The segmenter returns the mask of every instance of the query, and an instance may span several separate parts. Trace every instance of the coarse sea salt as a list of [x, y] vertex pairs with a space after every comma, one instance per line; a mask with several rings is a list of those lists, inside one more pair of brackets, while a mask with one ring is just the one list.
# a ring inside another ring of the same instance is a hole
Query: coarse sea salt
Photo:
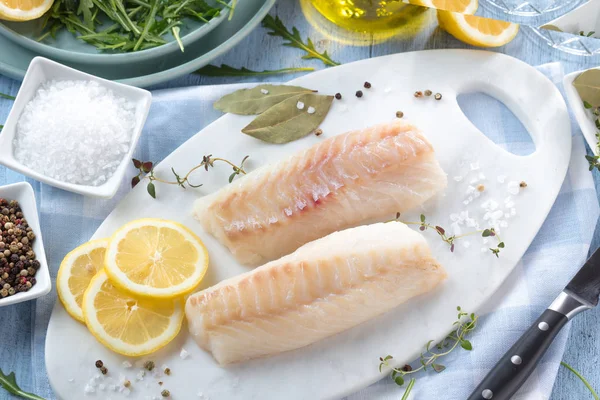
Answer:
[[17, 123], [14, 145], [14, 156], [21, 163], [39, 173], [64, 182], [83, 185], [98, 186], [110, 179], [129, 151], [136, 120], [136, 105], [94, 81], [56, 81], [52, 80], [41, 85], [33, 98], [25, 107]]

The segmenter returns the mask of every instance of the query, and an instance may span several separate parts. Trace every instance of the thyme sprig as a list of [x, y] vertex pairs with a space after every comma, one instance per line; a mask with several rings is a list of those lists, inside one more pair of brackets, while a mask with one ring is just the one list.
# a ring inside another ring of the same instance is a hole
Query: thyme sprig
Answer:
[[[405, 376], [414, 374], [421, 371], [426, 371], [429, 367], [437, 373], [444, 371], [447, 368], [438, 361], [449, 354], [459, 347], [469, 351], [473, 349], [472, 343], [464, 338], [476, 328], [479, 317], [474, 314], [465, 312], [458, 306], [457, 320], [453, 324], [453, 330], [440, 342], [434, 345], [435, 340], [430, 340], [425, 346], [425, 351], [421, 353], [419, 361], [420, 366], [414, 369], [409, 363], [401, 368], [397, 368], [390, 365], [390, 360], [393, 360], [393, 356], [389, 355], [380, 358], [379, 371], [383, 372], [384, 366], [388, 371], [391, 370], [391, 377], [398, 386], [403, 386], [405, 382]], [[408, 385], [403, 398], [407, 398], [415, 383], [414, 377]]]
[[[600, 154], [600, 113], [600, 107], [594, 107], [588, 102], [584, 100], [583, 103], [585, 109], [591, 110], [594, 116], [594, 121], [596, 127], [599, 131], [596, 132], [596, 154]], [[600, 155], [586, 155], [585, 157], [589, 164], [589, 170], [591, 171], [595, 168], [600, 170]]]
[[482, 230], [477, 230], [459, 235], [448, 235], [445, 229], [440, 226], [427, 223], [424, 213], [420, 215], [420, 221], [418, 222], [404, 221], [400, 220], [401, 214], [397, 213], [394, 221], [398, 221], [408, 225], [418, 225], [420, 231], [424, 231], [428, 229], [434, 230], [444, 242], [450, 246], [450, 251], [454, 253], [455, 245], [455, 241], [462, 238], [479, 234], [484, 238], [491, 237], [495, 237], [498, 242], [496, 248], [488, 248], [498, 259], [501, 249], [505, 248], [505, 244], [500, 238], [494, 228], [489, 228]]
[[147, 178], [149, 181], [147, 185], [147, 191], [151, 197], [156, 198], [156, 187], [154, 182], [159, 182], [165, 184], [177, 185], [183, 188], [189, 187], [196, 188], [202, 186], [202, 184], [194, 184], [190, 182], [190, 176], [197, 170], [203, 168], [208, 172], [210, 168], [213, 168], [216, 162], [221, 162], [230, 165], [233, 170], [228, 179], [230, 184], [238, 175], [244, 175], [247, 173], [243, 167], [249, 156], [245, 156], [242, 160], [239, 166], [226, 159], [214, 157], [211, 155], [206, 155], [202, 157], [202, 162], [191, 169], [183, 176], [179, 174], [171, 167], [171, 171], [176, 180], [167, 180], [157, 177], [154, 170], [154, 163], [149, 161], [142, 162], [136, 159], [132, 159], [134, 167], [138, 170], [138, 174], [132, 178], [131, 184], [132, 188], [136, 186], [143, 179]]
[[45, 399], [32, 393], [24, 392], [19, 386], [16, 381], [15, 373], [12, 372], [6, 376], [0, 368], [0, 386], [11, 394], [25, 399], [34, 400], [45, 400]]
[[306, 44], [302, 39], [299, 30], [294, 26], [291, 33], [277, 15], [274, 19], [271, 15], [267, 15], [262, 22], [262, 26], [268, 29], [268, 34], [271, 36], [278, 36], [288, 41], [283, 44], [286, 46], [297, 48], [303, 50], [306, 54], [301, 58], [306, 59], [316, 59], [321, 60], [326, 66], [336, 66], [341, 64], [331, 59], [327, 52], [319, 53], [311, 39], [307, 37]]

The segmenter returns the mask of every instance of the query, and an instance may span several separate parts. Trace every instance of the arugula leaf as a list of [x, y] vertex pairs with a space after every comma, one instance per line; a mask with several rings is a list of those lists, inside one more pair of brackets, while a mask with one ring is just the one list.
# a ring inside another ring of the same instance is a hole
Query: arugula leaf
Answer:
[[300, 49], [308, 53], [301, 58], [306, 59], [318, 59], [328, 66], [336, 66], [341, 64], [331, 59], [327, 52], [319, 53], [315, 47], [311, 39], [307, 37], [307, 42], [304, 43], [297, 28], [293, 27], [291, 32], [286, 28], [277, 15], [274, 19], [271, 15], [267, 15], [262, 22], [262, 26], [270, 30], [268, 33], [271, 36], [278, 36], [288, 41], [283, 45]]
[[93, 0], [79, 0], [79, 5], [77, 11], [77, 15], [83, 15], [84, 24], [88, 27], [93, 29], [94, 25], [92, 8], [93, 9], [94, 5]]
[[41, 397], [31, 393], [25, 392], [19, 387], [16, 381], [15, 373], [11, 372], [9, 375], [5, 375], [0, 368], [0, 386], [13, 395], [21, 397], [25, 399], [34, 400], [46, 400]]
[[237, 69], [226, 64], [221, 64], [220, 66], [208, 65], [194, 72], [194, 74], [217, 77], [215, 76], [262, 76], [282, 74], [314, 71], [314, 68], [309, 67], [295, 68], [286, 68], [274, 70], [254, 71], [244, 67]]

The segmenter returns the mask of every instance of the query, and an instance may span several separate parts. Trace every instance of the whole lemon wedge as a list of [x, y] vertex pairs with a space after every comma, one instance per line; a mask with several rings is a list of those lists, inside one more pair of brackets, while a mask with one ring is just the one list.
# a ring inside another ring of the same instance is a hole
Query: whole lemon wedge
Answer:
[[441, 27], [457, 39], [474, 46], [483, 47], [496, 47], [504, 45], [513, 40], [519, 31], [519, 24], [502, 21], [458, 13], [438, 10], [438, 19]]

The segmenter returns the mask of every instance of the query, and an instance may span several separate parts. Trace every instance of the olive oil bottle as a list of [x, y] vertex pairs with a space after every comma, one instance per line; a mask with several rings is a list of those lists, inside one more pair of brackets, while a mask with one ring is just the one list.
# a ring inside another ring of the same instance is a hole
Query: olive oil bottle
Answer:
[[314, 8], [327, 19], [340, 27], [358, 32], [379, 32], [393, 30], [415, 23], [415, 18], [420, 16], [427, 11], [427, 8], [412, 5], [404, 3], [400, 0], [311, 0]]

